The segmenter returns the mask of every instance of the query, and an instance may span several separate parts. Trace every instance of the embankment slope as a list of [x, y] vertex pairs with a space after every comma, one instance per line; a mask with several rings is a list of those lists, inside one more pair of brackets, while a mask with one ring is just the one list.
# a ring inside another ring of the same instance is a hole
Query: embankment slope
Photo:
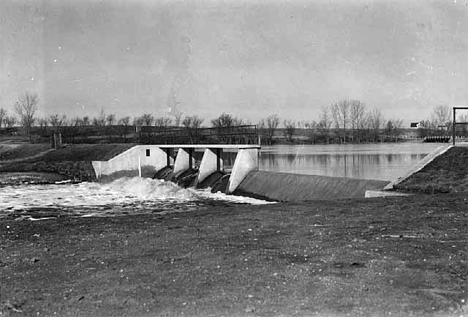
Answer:
[[426, 165], [400, 182], [393, 185], [394, 189], [401, 192], [434, 194], [432, 193], [447, 193], [468, 192], [468, 146], [455, 146], [449, 148], [441, 154], [435, 157]]
[[[94, 160], [107, 160], [132, 147], [134, 144], [94, 144], [72, 145], [55, 150], [48, 149], [45, 145], [39, 145], [21, 144], [23, 145], [2, 147], [0, 166], [0, 183], [10, 183], [8, 174], [14, 173], [15, 177], [14, 183], [20, 183], [24, 181], [30, 181], [42, 183], [50, 182], [54, 182], [60, 179], [70, 179], [78, 181], [90, 181], [95, 180], [95, 173], [91, 163]], [[28, 174], [33, 173], [42, 173], [42, 177], [32, 179]]]

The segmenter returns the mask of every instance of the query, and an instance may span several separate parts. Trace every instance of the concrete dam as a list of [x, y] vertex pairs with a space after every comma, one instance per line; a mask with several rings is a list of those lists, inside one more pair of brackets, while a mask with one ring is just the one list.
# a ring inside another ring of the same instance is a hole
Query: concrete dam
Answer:
[[[98, 180], [106, 181], [125, 176], [137, 176], [161, 179], [174, 182], [183, 187], [205, 188], [210, 187], [213, 192], [221, 191], [227, 194], [239, 195], [275, 201], [332, 200], [346, 198], [364, 198], [367, 190], [382, 190], [390, 181], [354, 179], [348, 178], [261, 171], [258, 170], [259, 145], [235, 145], [213, 144], [210, 145], [137, 145], [107, 161], [93, 161], [92, 164]], [[223, 150], [236, 151], [236, 158], [230, 171], [225, 168], [222, 156]], [[203, 152], [201, 160], [196, 161], [194, 156], [198, 156]]]

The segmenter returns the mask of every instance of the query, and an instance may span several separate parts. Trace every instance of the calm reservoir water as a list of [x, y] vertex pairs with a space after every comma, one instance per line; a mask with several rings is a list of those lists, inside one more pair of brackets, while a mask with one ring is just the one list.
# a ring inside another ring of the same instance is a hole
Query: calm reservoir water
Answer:
[[441, 145], [432, 143], [384, 143], [382, 144], [358, 144], [336, 145], [299, 145], [289, 146], [285, 145], [279, 146], [262, 147], [259, 164], [260, 170], [286, 172], [302, 174], [357, 178], [361, 179], [394, 180], [403, 175], [416, 163]]

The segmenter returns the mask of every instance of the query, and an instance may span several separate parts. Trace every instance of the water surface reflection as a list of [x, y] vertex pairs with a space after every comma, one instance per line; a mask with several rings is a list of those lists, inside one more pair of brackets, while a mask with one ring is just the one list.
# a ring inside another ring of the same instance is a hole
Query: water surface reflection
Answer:
[[393, 180], [404, 174], [415, 164], [440, 145], [408, 143], [398, 144], [376, 144], [354, 145], [315, 145], [281, 146], [263, 147], [260, 155], [259, 166], [260, 170], [286, 172], [314, 175], [322, 175], [366, 179]]

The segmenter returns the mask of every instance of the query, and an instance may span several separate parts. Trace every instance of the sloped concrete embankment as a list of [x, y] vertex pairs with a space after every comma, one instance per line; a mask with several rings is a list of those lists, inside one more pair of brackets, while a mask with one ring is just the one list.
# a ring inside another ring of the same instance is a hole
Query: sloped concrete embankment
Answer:
[[382, 190], [390, 181], [372, 180], [368, 180], [334, 177], [311, 175], [305, 175], [265, 171], [251, 171], [234, 192], [234, 194], [270, 200], [283, 201], [331, 200], [349, 198], [364, 198], [366, 190]]
[[365, 194], [365, 198], [387, 197], [398, 196], [405, 196], [412, 195], [412, 193], [398, 192], [397, 190], [401, 188], [400, 184], [404, 183], [411, 179], [435, 160], [439, 158], [444, 156], [453, 146], [444, 145], [439, 147], [425, 157], [410, 168], [405, 174], [393, 181], [388, 184], [381, 190], [367, 190]]
[[453, 146], [441, 146], [436, 149], [432, 152], [426, 156], [416, 164], [402, 176], [395, 180], [389, 183], [384, 189], [385, 190], [393, 190], [396, 186], [412, 176], [414, 174], [421, 170], [435, 159], [440, 156], [442, 155], [449, 150]]

